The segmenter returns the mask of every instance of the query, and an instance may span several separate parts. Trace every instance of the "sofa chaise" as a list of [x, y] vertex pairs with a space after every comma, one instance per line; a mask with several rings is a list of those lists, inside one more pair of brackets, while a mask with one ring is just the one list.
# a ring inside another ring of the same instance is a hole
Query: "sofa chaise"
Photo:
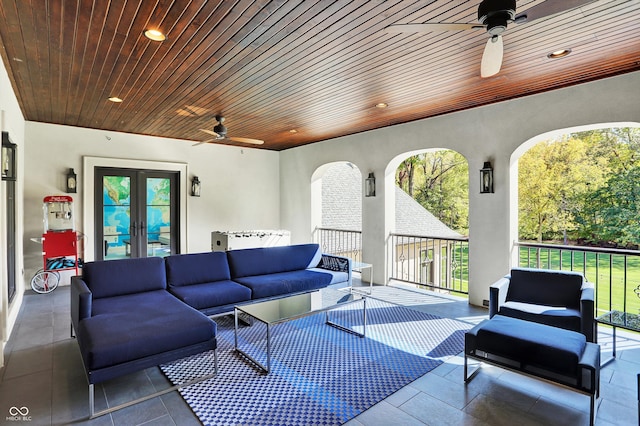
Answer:
[[[202, 352], [216, 349], [216, 323], [205, 315], [175, 298], [167, 290], [164, 260], [160, 258], [139, 258], [108, 261], [89, 262], [84, 265], [82, 275], [71, 278], [71, 321], [79, 346], [89, 386], [89, 405], [91, 418], [122, 408], [118, 406], [96, 413], [94, 405], [94, 384], [150, 367]], [[149, 398], [141, 398], [138, 402]]]

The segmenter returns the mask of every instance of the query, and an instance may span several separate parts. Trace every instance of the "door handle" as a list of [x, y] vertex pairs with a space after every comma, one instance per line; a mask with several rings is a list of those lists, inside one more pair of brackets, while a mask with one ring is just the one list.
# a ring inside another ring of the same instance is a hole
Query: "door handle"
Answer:
[[137, 223], [134, 221], [131, 226], [132, 230], [132, 236], [135, 237], [137, 236]]
[[144, 221], [141, 221], [140, 224], [140, 232], [141, 236], [144, 236], [145, 234], [145, 225]]

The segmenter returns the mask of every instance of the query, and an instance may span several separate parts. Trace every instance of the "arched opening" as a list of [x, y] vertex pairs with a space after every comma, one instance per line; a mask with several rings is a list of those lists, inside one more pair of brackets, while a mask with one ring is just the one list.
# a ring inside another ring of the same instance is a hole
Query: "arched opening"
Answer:
[[362, 258], [361, 236], [362, 232], [362, 172], [352, 163], [344, 161], [326, 164], [320, 167], [313, 173], [311, 186], [312, 208], [312, 220], [314, 241], [321, 245], [323, 252], [341, 255], [359, 262]]
[[466, 158], [455, 151], [443, 149], [429, 149], [406, 153], [394, 159], [387, 169], [392, 178], [387, 188], [389, 203], [393, 203], [392, 216], [393, 227], [389, 237], [387, 258], [389, 278], [418, 287], [450, 293], [468, 294], [468, 254], [469, 170]]
[[511, 225], [515, 243], [512, 265], [516, 266], [581, 272], [595, 286], [597, 314], [613, 310], [636, 313], [640, 307], [640, 274], [640, 223], [637, 219], [640, 215], [640, 126], [636, 123], [609, 123], [561, 130], [538, 136], [521, 145], [512, 156], [511, 180], [512, 184], [511, 202], [516, 206], [517, 217], [512, 217]]

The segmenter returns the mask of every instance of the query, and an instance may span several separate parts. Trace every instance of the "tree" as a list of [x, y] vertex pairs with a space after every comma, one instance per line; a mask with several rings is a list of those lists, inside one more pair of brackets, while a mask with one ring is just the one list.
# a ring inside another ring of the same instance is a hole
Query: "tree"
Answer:
[[444, 223], [450, 227], [464, 234], [468, 232], [468, 167], [465, 158], [461, 155], [453, 151], [444, 150], [436, 152], [431, 152], [410, 157], [401, 163], [396, 172], [396, 184]]
[[398, 168], [396, 174], [396, 182], [397, 186], [401, 188], [411, 196], [413, 197], [414, 182], [414, 174], [415, 166], [420, 160], [420, 155], [409, 157], [402, 162]]
[[439, 219], [453, 229], [466, 234], [468, 229], [468, 167], [465, 157], [454, 151], [444, 150], [424, 154], [420, 166], [423, 176], [423, 181], [416, 188], [415, 199]]
[[576, 212], [582, 210], [584, 199], [584, 193], [588, 191], [591, 183], [601, 181], [601, 171], [597, 161], [595, 161], [587, 154], [588, 146], [582, 139], [572, 138], [565, 138], [559, 141], [548, 141], [539, 143], [524, 154], [519, 161], [519, 227], [520, 237], [526, 239], [535, 239], [540, 242], [545, 238], [557, 238], [561, 236], [566, 240], [568, 232], [575, 231], [577, 227], [574, 216]]
[[628, 246], [639, 245], [640, 227], [638, 210], [640, 175], [640, 128], [609, 128], [575, 133], [556, 140], [541, 142], [522, 156], [519, 161], [519, 236], [524, 239], [554, 239], [562, 236], [585, 241], [600, 244], [604, 242]]
[[635, 166], [619, 174], [610, 176], [605, 186], [592, 193], [587, 197], [588, 201], [583, 212], [579, 215], [578, 219], [583, 229], [583, 235], [597, 242], [612, 242], [624, 246], [640, 246], [640, 226], [638, 222], [640, 215], [640, 172], [640, 166]]

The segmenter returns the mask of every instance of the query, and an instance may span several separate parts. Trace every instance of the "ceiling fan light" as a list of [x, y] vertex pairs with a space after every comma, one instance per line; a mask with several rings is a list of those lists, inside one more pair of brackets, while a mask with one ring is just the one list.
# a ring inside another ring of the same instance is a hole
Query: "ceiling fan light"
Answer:
[[144, 31], [144, 35], [148, 38], [153, 41], [157, 41], [161, 42], [166, 40], [166, 35], [160, 31], [155, 29], [148, 29]]
[[572, 51], [571, 49], [561, 49], [550, 53], [546, 56], [550, 59], [557, 59], [565, 57], [569, 55]]

